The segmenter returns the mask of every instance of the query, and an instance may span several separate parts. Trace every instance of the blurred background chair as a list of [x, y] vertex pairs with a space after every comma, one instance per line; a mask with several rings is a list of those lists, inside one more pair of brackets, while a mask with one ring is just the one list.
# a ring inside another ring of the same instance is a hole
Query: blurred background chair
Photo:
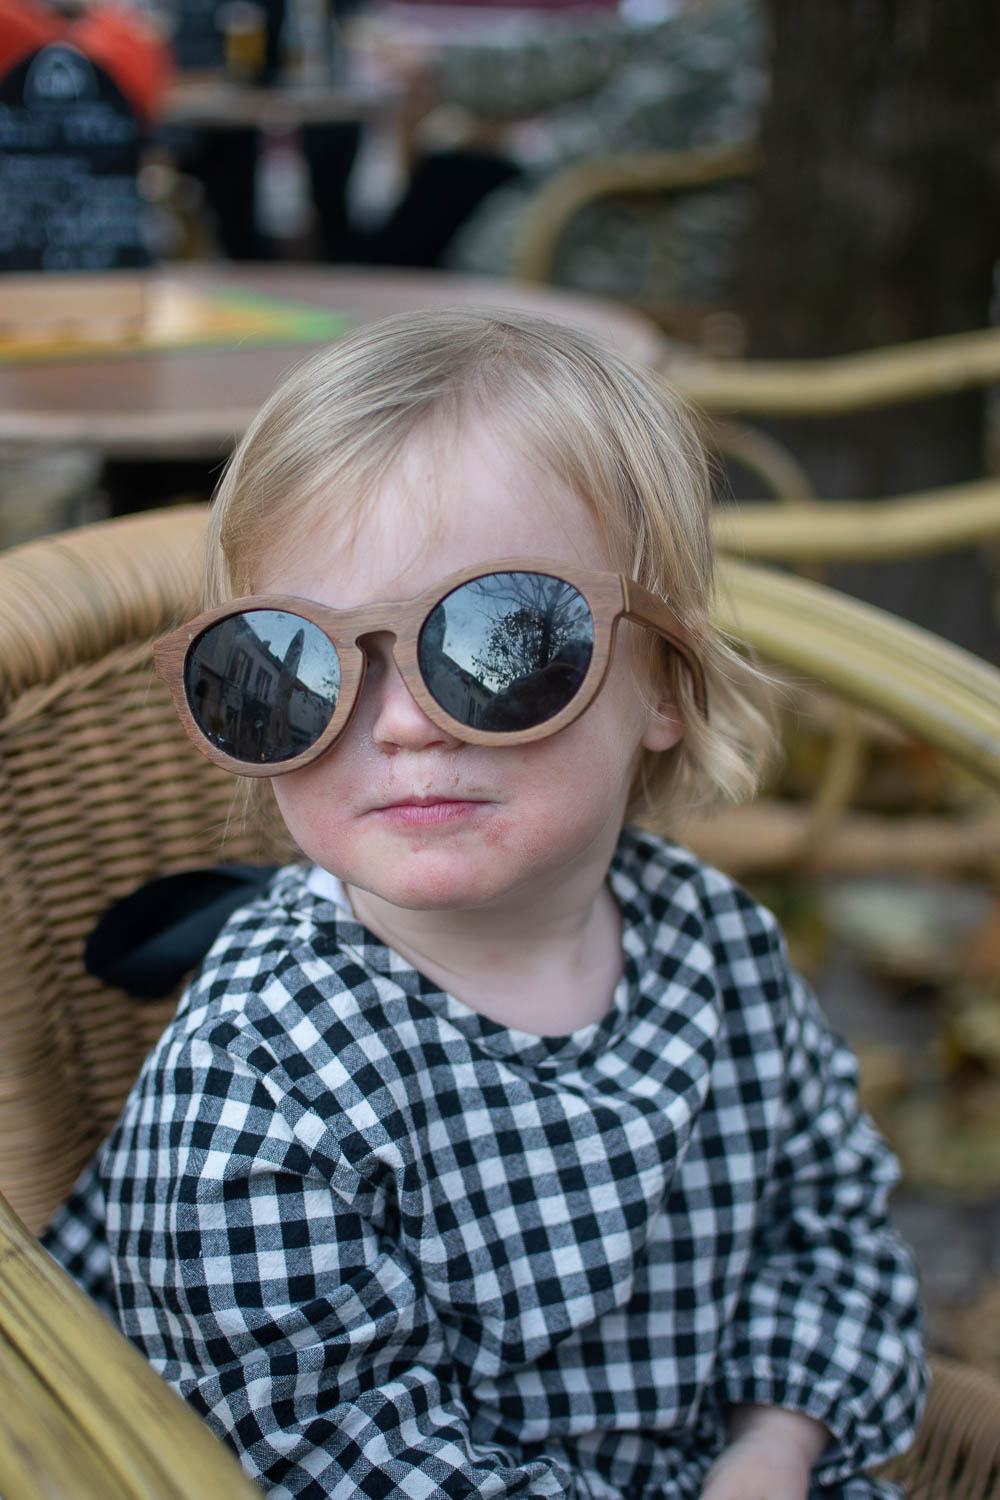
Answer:
[[[777, 674], [786, 758], [774, 781], [755, 802], [720, 814], [691, 815], [679, 835], [712, 862], [743, 878], [790, 869], [822, 875], [904, 870], [912, 872], [994, 875], [1000, 827], [1000, 805], [992, 789], [999, 785], [1000, 674], [991, 665], [890, 614], [803, 577], [724, 556], [719, 561], [718, 621], [735, 640], [748, 642]], [[903, 796], [913, 801], [881, 811], [857, 805], [868, 763], [876, 758], [897, 760]], [[907, 782], [906, 761], [916, 745], [935, 749], [935, 762], [917, 759], [917, 775], [927, 778], [928, 806], [921, 806], [921, 787]], [[802, 737], [809, 741], [805, 780], [797, 770], [793, 749]], [[731, 543], [739, 534], [739, 513], [727, 534]]]
[[[714, 517], [715, 542], [721, 553], [774, 564], [809, 578], [861, 583], [869, 597], [881, 597], [880, 579], [893, 574], [891, 593], [922, 607], [926, 588], [953, 600], [946, 612], [953, 621], [961, 618], [965, 600], [958, 563], [960, 553], [967, 559], [972, 591], [970, 634], [984, 642], [997, 634], [982, 618], [983, 573], [992, 571], [988, 558], [1000, 535], [1000, 480], [995, 474], [922, 491], [868, 499], [818, 498], [813, 476], [785, 442], [755, 422], [782, 419], [785, 438], [795, 432], [795, 422], [833, 419], [987, 386], [1000, 379], [1000, 329], [992, 328], [825, 359], [785, 361], [743, 360], [679, 348], [670, 363], [668, 380], [706, 415], [707, 436], [724, 464], [749, 472], [770, 499], [718, 505]], [[870, 719], [845, 703], [824, 704], [825, 769], [815, 779], [808, 807], [780, 810], [762, 803], [744, 810], [743, 837], [736, 817], [727, 823], [730, 857], [776, 868], [794, 861], [794, 850], [827, 868], [877, 868], [891, 862], [914, 869], [965, 871], [991, 869], [999, 827], [990, 809], [969, 808], [967, 817], [852, 818], [848, 816], [879, 728]], [[914, 559], [929, 565], [908, 587], [898, 570]], [[783, 579], [772, 572], [762, 594], [783, 589]], [[712, 834], [712, 856], [724, 863], [726, 851]], [[829, 620], [830, 640], [842, 625]], [[877, 706], [877, 694], [869, 694], [867, 708]], [[986, 561], [975, 569], [970, 560], [977, 555]]]
[[[945, 711], [946, 694], [963, 673], [949, 649], [940, 657], [934, 636], [909, 637], [907, 624], [853, 600], [843, 609], [843, 594], [801, 591], [796, 576], [819, 580], [832, 563], [856, 561], [892, 561], [994, 542], [1000, 535], [1000, 479], [987, 478], [930, 492], [870, 501], [825, 501], [795, 489], [795, 465], [766, 436], [735, 427], [724, 431], [719, 446], [753, 463], [758, 473], [774, 481], [779, 501], [719, 505], [714, 512], [714, 537], [720, 556], [783, 566], [722, 571], [735, 588], [726, 623], [738, 637], [748, 636], [771, 659], [823, 685], [827, 691], [789, 682], [786, 699], [789, 737], [798, 732], [822, 748], [822, 759], [812, 761], [809, 794], [793, 803], [768, 796], [720, 821], [708, 820], [689, 836], [710, 841], [709, 858], [739, 871], [786, 868], [801, 859], [826, 872], [885, 868], [890, 865], [911, 870], [993, 873], [1000, 828], [1000, 812], [989, 799], [938, 783], [944, 808], [883, 816], [858, 812], [854, 804], [870, 758], [899, 745], [889, 725], [903, 721], [920, 733], [918, 700]], [[916, 695], [899, 714], [898, 692], [907, 690], [908, 672], [916, 672]], [[943, 746], [956, 763], [968, 762], [968, 746]], [[853, 679], [862, 669], [868, 674], [860, 694]], [[974, 695], [991, 691], [988, 681], [971, 688]], [[807, 646], [802, 632], [816, 628]]]
[[[560, 248], [574, 235], [581, 216], [632, 207], [641, 215], [643, 206], [661, 202], [669, 206], [752, 178], [760, 163], [759, 147], [748, 140], [669, 151], [645, 151], [596, 157], [567, 166], [543, 182], [532, 194], [520, 223], [510, 266], [513, 279], [551, 284], [560, 280]], [[732, 355], [742, 352], [742, 328], [732, 309], [715, 302], [664, 299], [662, 293], [651, 298], [640, 295], [636, 303], [668, 333], [715, 354]]]
[[[0, 1188], [16, 1212], [0, 1211], [0, 1374], [17, 1398], [0, 1416], [0, 1489], [6, 1500], [36, 1500], [28, 1471], [56, 1475], [46, 1493], [73, 1493], [74, 1500], [245, 1495], [247, 1484], [211, 1438], [208, 1450], [190, 1434], [198, 1423], [140, 1360], [41, 1250], [35, 1238], [106, 1131], [175, 1001], [138, 1002], [85, 974], [82, 945], [99, 914], [114, 900], [154, 876], [226, 860], [267, 862], [283, 855], [280, 843], [247, 837], [234, 802], [234, 782], [192, 750], [151, 667], [151, 641], [195, 608], [205, 509], [194, 505], [101, 523], [0, 554], [0, 925]], [[857, 703], [873, 704], [995, 786], [1000, 785], [1000, 673], [941, 641], [807, 581], [732, 561], [724, 566], [721, 623], [777, 665], [815, 676]], [[931, 1402], [916, 1448], [898, 1467], [909, 1496], [981, 1500], [996, 1495], [1000, 1470], [1000, 1382], [949, 1361], [936, 1361]], [[221, 1465], [208, 1481], [207, 1453]]]
[[801, 567], [821, 567], [832, 562], [862, 559], [893, 559], [989, 541], [1000, 535], [1000, 478], [988, 478], [926, 492], [876, 501], [819, 501], [807, 494], [779, 497], [814, 503], [785, 508], [763, 502], [719, 507], [714, 516], [715, 543], [721, 551], [734, 555]]
[[[669, 334], [663, 375], [706, 416], [706, 434], [741, 505], [720, 515], [721, 545], [796, 569], [914, 620], [992, 660], [1000, 660], [995, 543], [1000, 505], [996, 477], [1000, 470], [1000, 407], [988, 393], [1000, 380], [1000, 327], [987, 327], [819, 358], [783, 359], [746, 358], [747, 316], [753, 310], [749, 272], [755, 240], [750, 232], [742, 245], [743, 283], [726, 305], [637, 301]], [[520, 241], [511, 266], [515, 277], [558, 286], [567, 272], [562, 247], [570, 247], [595, 215], [611, 224], [631, 206], [685, 251], [683, 229], [654, 218], [648, 205], [696, 203], [732, 183], [759, 183], [768, 175], [762, 147], [749, 140], [683, 151], [618, 154], [579, 163], [554, 174], [536, 191], [522, 216]], [[768, 516], [762, 502], [746, 511], [745, 498], [780, 500]]]
[[[744, 360], [744, 332], [735, 310], [727, 306], [639, 302], [644, 311], [689, 348], [678, 347], [669, 368], [670, 380], [707, 413], [759, 417], [830, 417], [993, 384], [1000, 380], [1000, 328], [986, 328], [824, 358], [773, 360]], [[598, 208], [611, 213], [615, 203], [678, 199], [753, 179], [762, 161], [760, 146], [749, 139], [675, 151], [644, 151], [595, 157], [565, 167], [537, 186], [522, 217], [509, 271], [515, 280], [548, 284], [559, 282], [559, 246], [574, 236], [579, 215]]]

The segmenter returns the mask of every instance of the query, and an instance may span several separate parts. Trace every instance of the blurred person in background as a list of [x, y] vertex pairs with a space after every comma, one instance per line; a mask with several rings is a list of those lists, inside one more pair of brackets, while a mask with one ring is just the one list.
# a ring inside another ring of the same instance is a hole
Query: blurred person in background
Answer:
[[[344, 237], [337, 258], [389, 264], [439, 266], [483, 274], [506, 273], [526, 206], [538, 185], [561, 167], [611, 153], [674, 150], [751, 140], [756, 134], [767, 87], [765, 26], [757, 0], [627, 0], [612, 14], [590, 9], [546, 18], [530, 36], [501, 44], [490, 40], [388, 41], [380, 62], [409, 89], [411, 111], [424, 117], [426, 138], [433, 142], [436, 121], [489, 122], [492, 140], [427, 148], [416, 156], [408, 189], [380, 227]], [[730, 185], [666, 200], [591, 207], [574, 219], [572, 243], [560, 248], [556, 279], [584, 290], [639, 301], [725, 302], [732, 294], [751, 201], [748, 187]]]

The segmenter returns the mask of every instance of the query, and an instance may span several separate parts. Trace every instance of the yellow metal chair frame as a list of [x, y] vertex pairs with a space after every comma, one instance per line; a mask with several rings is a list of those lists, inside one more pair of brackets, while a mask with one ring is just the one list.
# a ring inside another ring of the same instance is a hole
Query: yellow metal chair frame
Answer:
[[551, 282], [558, 246], [574, 215], [591, 204], [614, 199], [674, 196], [742, 180], [756, 172], [760, 159], [759, 149], [751, 143], [739, 142], [684, 150], [625, 153], [590, 158], [557, 171], [537, 188], [528, 204], [516, 238], [510, 271], [516, 281]]
[[[675, 387], [715, 421], [719, 448], [760, 475], [779, 499], [812, 496], [812, 484], [782, 447], [762, 433], [741, 428], [733, 419], [831, 417], [1000, 383], [1000, 328], [987, 328], [829, 358], [766, 360], [713, 356], [681, 338], [664, 343], [663, 370]], [[557, 171], [538, 188], [526, 208], [509, 269], [514, 280], [549, 283], [553, 281], [557, 246], [581, 208], [622, 197], [671, 197], [753, 177], [761, 163], [760, 147], [746, 141], [687, 150], [625, 153], [592, 158]], [[965, 525], [975, 496], [971, 488], [962, 497]], [[942, 503], [953, 498], [941, 492]]]

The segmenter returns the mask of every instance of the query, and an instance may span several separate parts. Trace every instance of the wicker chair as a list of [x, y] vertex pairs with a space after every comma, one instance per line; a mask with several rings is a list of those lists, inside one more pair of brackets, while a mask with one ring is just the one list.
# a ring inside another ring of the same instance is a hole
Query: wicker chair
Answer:
[[[0, 554], [0, 1054], [0, 1187], [14, 1211], [0, 1200], [0, 1487], [5, 1500], [35, 1500], [42, 1494], [85, 1500], [238, 1500], [256, 1492], [228, 1454], [48, 1258], [34, 1239], [109, 1126], [174, 1001], [138, 1003], [85, 975], [81, 946], [99, 911], [146, 878], [208, 862], [273, 858], [277, 849], [253, 846], [233, 814], [233, 782], [190, 749], [150, 668], [150, 640], [193, 607], [204, 510], [184, 507], [84, 528]], [[843, 623], [853, 612], [816, 585], [786, 580], [805, 593], [772, 601], [758, 571], [734, 564], [727, 572], [725, 619], [781, 660], [789, 615], [811, 601], [811, 629], [795, 631], [798, 669], [812, 669], [860, 699], [882, 692], [878, 672], [896, 682], [893, 709], [901, 719], [1000, 785], [1000, 674], [869, 610], [846, 647], [822, 642], [824, 612]], [[1000, 1495], [1000, 1384], [980, 1372], [939, 1361], [928, 1411], [917, 1445], [898, 1468], [909, 1496], [940, 1500], [983, 1500]], [[929, 652], [926, 688], [913, 664], [917, 652]], [[854, 683], [843, 660], [855, 650], [861, 663]]]
[[171, 1002], [140, 1005], [89, 980], [81, 965], [81, 942], [101, 907], [145, 878], [219, 856], [246, 857], [254, 852], [235, 833], [226, 841], [231, 788], [177, 744], [168, 707], [149, 671], [149, 638], [185, 608], [194, 591], [200, 516], [152, 514], [147, 521], [83, 530], [0, 554], [0, 1051], [0, 1187], [21, 1218], [0, 1198], [0, 1492], [6, 1500], [205, 1500], [248, 1500], [259, 1492], [225, 1448], [50, 1260], [30, 1231], [39, 1231], [114, 1118], [143, 1056], [164, 1024]]
[[[719, 816], [694, 813], [679, 831], [682, 838], [710, 861], [743, 878], [793, 868], [815, 876], [891, 870], [994, 878], [1000, 827], [997, 753], [1000, 674], [991, 666], [904, 621], [804, 578], [722, 555], [719, 561], [718, 621], [733, 638], [746, 640], [786, 678], [781, 700], [790, 732], [810, 735], [823, 756], [813, 767], [809, 794], [787, 795], [781, 781], [756, 801]], [[955, 795], [943, 797], [941, 807], [882, 812], [862, 806], [866, 769], [881, 744], [899, 745], [899, 732], [942, 753], [939, 766], [943, 786], [957, 766], [974, 774], [954, 779]], [[746, 515], [748, 552], [757, 540], [763, 554], [775, 532], [763, 513], [759, 530]], [[741, 536], [739, 516], [728, 540]], [[899, 516], [910, 530], [909, 506]]]
[[[707, 434], [723, 456], [754, 474], [776, 498], [796, 501], [815, 497], [812, 481], [785, 446], [746, 419], [828, 418], [993, 385], [1000, 379], [1000, 329], [992, 327], [828, 358], [765, 360], [732, 357], [746, 340], [739, 317], [730, 308], [638, 305], [674, 339], [664, 345], [663, 368], [672, 385], [711, 418]], [[575, 217], [582, 211], [619, 200], [669, 198], [751, 178], [761, 165], [760, 147], [748, 141], [682, 150], [611, 154], [572, 164], [553, 174], [535, 190], [526, 208], [508, 270], [515, 281], [551, 284], [557, 279], [557, 250], [572, 235]], [[947, 545], [960, 545], [964, 534], [977, 540], [973, 513], [982, 502], [971, 485], [956, 493], [941, 491], [935, 522]], [[810, 528], [808, 513], [780, 544], [782, 556], [816, 556], [822, 551], [824, 530]], [[892, 556], [873, 539], [869, 550], [862, 541], [847, 554], [854, 557]], [[848, 520], [845, 515], [836, 539], [845, 534]], [[924, 507], [926, 523], [932, 496]]]
[[[676, 197], [745, 180], [759, 169], [760, 149], [751, 142], [735, 142], [671, 151], [646, 151], [595, 157], [566, 166], [546, 179], [534, 192], [529, 201], [513, 247], [510, 272], [515, 280], [547, 283], [553, 281], [558, 249], [564, 237], [570, 237], [575, 216], [583, 209], [613, 201]], [[676, 303], [638, 304], [668, 332], [680, 338], [704, 339], [706, 329], [717, 327], [720, 308]]]
[[[763, 416], [829, 416], [992, 384], [1000, 377], [1000, 329], [988, 328], [830, 358], [765, 361], [713, 356], [676, 346], [668, 367], [672, 381], [705, 411]], [[547, 284], [554, 280], [556, 252], [562, 238], [571, 234], [574, 215], [593, 205], [623, 198], [673, 197], [751, 178], [760, 169], [760, 146], [747, 141], [682, 150], [623, 153], [593, 158], [562, 168], [538, 187], [528, 204], [512, 255], [510, 273], [514, 280]], [[696, 346], [699, 342], [698, 308], [689, 312], [685, 321], [677, 308], [661, 311], [660, 320], [668, 331]], [[658, 309], [644, 309], [656, 318]]]

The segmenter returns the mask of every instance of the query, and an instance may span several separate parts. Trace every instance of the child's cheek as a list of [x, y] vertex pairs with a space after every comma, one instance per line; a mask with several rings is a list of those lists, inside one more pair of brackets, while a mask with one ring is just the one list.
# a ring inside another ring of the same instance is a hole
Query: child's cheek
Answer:
[[483, 831], [483, 842], [489, 847], [498, 851], [508, 849], [513, 839], [513, 826], [509, 819], [497, 818], [490, 823]]

